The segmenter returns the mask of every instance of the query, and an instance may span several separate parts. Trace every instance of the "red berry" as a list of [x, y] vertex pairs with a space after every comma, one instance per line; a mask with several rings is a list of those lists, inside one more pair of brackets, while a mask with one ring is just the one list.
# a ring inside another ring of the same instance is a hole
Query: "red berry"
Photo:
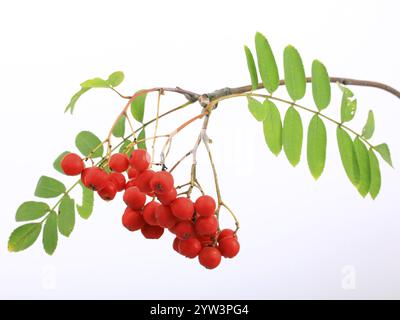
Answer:
[[88, 172], [90, 172], [92, 168], [85, 168], [82, 172], [80, 177], [81, 179], [81, 181], [85, 187], [89, 188], [89, 185], [87, 183], [87, 176]]
[[195, 238], [191, 238], [186, 240], [180, 240], [178, 248], [180, 253], [185, 256], [189, 258], [194, 258], [198, 255], [202, 248], [202, 246], [199, 240]]
[[196, 220], [195, 225], [195, 229], [198, 235], [212, 235], [216, 233], [218, 229], [218, 222], [217, 218], [213, 215], [214, 216], [205, 217], [201, 217]]
[[162, 194], [156, 194], [158, 199], [161, 203], [165, 205], [169, 205], [171, 202], [175, 200], [177, 196], [177, 192], [175, 188], [172, 188], [169, 192], [161, 195]]
[[209, 269], [213, 269], [217, 267], [220, 264], [221, 260], [221, 254], [219, 250], [217, 248], [213, 247], [204, 247], [200, 252], [198, 256], [200, 264]]
[[222, 239], [227, 238], [231, 238], [235, 237], [236, 239], [236, 235], [233, 230], [229, 229], [224, 229], [219, 233], [218, 237], [218, 241], [219, 243]]
[[150, 183], [151, 180], [155, 174], [156, 173], [152, 170], [145, 170], [139, 174], [135, 181], [137, 186], [142, 192], [146, 193], [150, 193], [152, 190]]
[[118, 192], [119, 192], [125, 189], [126, 181], [125, 176], [122, 174], [118, 172], [111, 172], [108, 177], [109, 181], [113, 183], [115, 186]]
[[174, 185], [174, 181], [173, 177], [169, 172], [165, 171], [162, 171], [155, 173], [150, 182], [150, 186], [152, 190], [156, 193], [160, 195], [168, 193], [173, 187]]
[[120, 172], [120, 173], [127, 170], [129, 166], [129, 159], [127, 155], [123, 153], [116, 153], [111, 156], [109, 160], [109, 166], [111, 170], [118, 172]]
[[131, 187], [127, 189], [126, 189], [123, 196], [123, 199], [127, 206], [131, 208], [131, 209], [138, 210], [142, 209], [146, 201], [146, 195], [142, 192], [136, 187]]
[[99, 196], [104, 200], [108, 201], [113, 200], [117, 192], [117, 189], [114, 183], [110, 181], [104, 187], [98, 191]]
[[131, 166], [139, 172], [141, 172], [147, 169], [148, 169], [149, 165], [150, 165], [151, 161], [150, 155], [148, 154], [146, 150], [140, 149], [136, 150], [135, 149], [132, 153], [129, 161], [130, 161]]
[[161, 205], [156, 208], [155, 213], [156, 218], [159, 225], [166, 228], [171, 228], [176, 224], [178, 220], [177, 219], [172, 213], [169, 206]]
[[218, 247], [222, 255], [226, 258], [231, 258], [235, 257], [238, 253], [240, 249], [240, 245], [237, 239], [231, 237], [229, 238], [223, 238], [219, 243], [219, 247]]
[[201, 216], [210, 216], [214, 214], [216, 208], [216, 204], [213, 198], [207, 195], [204, 195], [199, 197], [196, 201], [194, 205], [195, 207], [196, 213]]
[[135, 168], [131, 167], [130, 167], [127, 172], [129, 180], [130, 179], [136, 179], [139, 174], [139, 173]]
[[176, 252], [180, 253], [179, 250], [179, 245], [181, 241], [180, 239], [176, 237], [173, 242], [173, 248]]
[[178, 218], [182, 220], [191, 220], [193, 216], [194, 211], [194, 207], [193, 203], [189, 198], [181, 197], [180, 198], [176, 198], [170, 205], [172, 213]]
[[127, 189], [131, 187], [136, 186], [136, 180], [132, 179], [128, 181], [125, 186], [125, 189]]
[[74, 153], [70, 153], [66, 155], [62, 159], [61, 163], [61, 167], [63, 171], [66, 175], [73, 176], [81, 174], [81, 173], [84, 169], [84, 165], [83, 161], [80, 156]]
[[145, 222], [140, 212], [132, 209], [128, 207], [129, 208], [126, 208], [122, 217], [122, 223], [127, 229], [131, 231], [135, 231], [140, 229], [144, 226]]
[[204, 236], [198, 235], [197, 238], [201, 243], [202, 247], [211, 246], [213, 245], [214, 241], [212, 237], [207, 235], [208, 236]]
[[162, 235], [164, 232], [164, 228], [163, 228], [159, 226], [154, 226], [147, 224], [145, 224], [141, 229], [141, 231], [145, 238], [150, 239], [159, 239]]
[[87, 186], [93, 190], [101, 190], [107, 184], [108, 180], [108, 175], [103, 169], [96, 167], [91, 167], [93, 168], [89, 168], [87, 172], [85, 172], [85, 174], [84, 179]]
[[177, 223], [173, 230], [176, 235], [179, 239], [184, 240], [188, 239], [194, 236], [195, 232], [194, 226], [192, 222], [188, 221], [182, 221]]
[[148, 203], [147, 203], [144, 208], [143, 211], [143, 217], [146, 223], [150, 225], [158, 225], [157, 218], [156, 220], [155, 212], [158, 206], [160, 206], [160, 204], [158, 202], [152, 201]]

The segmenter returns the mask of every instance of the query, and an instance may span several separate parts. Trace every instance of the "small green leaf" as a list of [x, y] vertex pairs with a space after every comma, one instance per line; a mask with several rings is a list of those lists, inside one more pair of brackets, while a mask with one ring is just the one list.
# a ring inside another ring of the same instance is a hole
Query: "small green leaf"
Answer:
[[58, 226], [59, 232], [63, 235], [67, 237], [69, 237], [69, 236], [73, 230], [75, 223], [75, 204], [73, 199], [72, 199], [68, 196], [64, 196], [61, 201], [59, 208], [58, 222]]
[[371, 172], [370, 176], [371, 178], [370, 189], [369, 191], [372, 198], [373, 199], [375, 199], [379, 193], [381, 186], [381, 174], [380, 169], [379, 162], [373, 150], [374, 149], [369, 149], [369, 153], [370, 167]]
[[82, 205], [76, 205], [78, 213], [84, 219], [88, 219], [91, 215], [93, 210], [94, 202], [94, 193], [91, 189], [87, 188], [81, 183], [80, 184], [82, 188]]
[[304, 96], [306, 91], [306, 78], [303, 63], [299, 53], [298, 53], [297, 49], [289, 45], [284, 50], [284, 67], [285, 85], [289, 95], [293, 101], [301, 100]]
[[76, 103], [81, 96], [91, 88], [81, 88], [80, 90], [73, 95], [69, 103], [65, 109], [64, 111], [65, 113], [69, 111], [70, 111], [71, 115], [73, 113]]
[[125, 140], [125, 141], [120, 147], [119, 152], [121, 153], [125, 153], [130, 157], [132, 152], [134, 148], [132, 146], [130, 149], [128, 153], [127, 152], [127, 148], [132, 145], [130, 144], [133, 143], [129, 140]]
[[324, 169], [326, 158], [326, 153], [327, 139], [326, 128], [324, 123], [318, 115], [314, 115], [309, 124], [307, 138], [307, 159], [309, 168], [312, 175], [317, 180], [321, 175]]
[[64, 174], [64, 172], [61, 167], [61, 162], [65, 156], [66, 155], [70, 153], [69, 151], [64, 151], [64, 152], [60, 154], [54, 162], [53, 165], [54, 169], [63, 174]]
[[385, 142], [374, 147], [374, 150], [378, 152], [384, 161], [385, 161], [392, 167], [393, 167], [390, 150], [387, 144]]
[[266, 117], [267, 108], [266, 105], [251, 97], [247, 97], [248, 103], [248, 108], [251, 113], [257, 121], [263, 121]]
[[357, 137], [354, 141], [354, 145], [357, 161], [359, 168], [360, 176], [359, 183], [357, 188], [360, 194], [364, 197], [368, 194], [370, 187], [371, 180], [370, 173], [370, 166], [368, 150], [364, 143]]
[[258, 32], [257, 32], [255, 36], [255, 44], [258, 63], [259, 72], [263, 82], [265, 89], [271, 94], [278, 88], [279, 84], [279, 75], [277, 65], [273, 53], [269, 44], [265, 36]]
[[298, 112], [294, 107], [290, 107], [287, 111], [285, 115], [283, 127], [282, 136], [283, 147], [286, 155], [290, 163], [295, 166], [299, 163], [301, 154], [303, 137], [303, 128], [301, 118]]
[[[139, 95], [132, 101], [131, 106], [131, 112], [134, 119], [143, 124], [145, 106], [145, 102], [146, 100], [147, 94], [142, 94], [140, 95]], [[137, 94], [141, 91], [139, 91], [134, 94]]]
[[138, 149], [142, 149], [147, 150], [146, 141], [144, 140], [146, 137], [145, 128], [143, 128], [139, 134], [137, 138], [137, 141], [141, 141], [137, 144]]
[[[86, 131], [81, 131], [76, 137], [75, 142], [76, 146], [79, 150], [84, 156], [89, 156], [87, 155], [91, 154], [92, 158], [102, 157], [104, 150], [102, 143], [98, 137], [94, 134], [92, 132]], [[97, 148], [95, 152], [91, 152], [96, 148]]]
[[373, 135], [375, 128], [375, 124], [373, 111], [371, 109], [368, 114], [367, 122], [366, 123], [364, 127], [362, 132], [362, 136], [367, 139], [370, 139]]
[[245, 53], [246, 57], [247, 63], [248, 68], [251, 79], [252, 86], [252, 90], [256, 90], [258, 87], [258, 76], [256, 67], [255, 63], [251, 50], [246, 46], [244, 46]]
[[354, 118], [357, 107], [357, 99], [354, 98], [354, 95], [352, 91], [346, 87], [343, 86], [339, 84], [339, 87], [343, 93], [342, 97], [341, 106], [341, 121], [342, 123], [351, 121]]
[[17, 210], [16, 215], [16, 221], [18, 222], [25, 221], [29, 221], [38, 219], [42, 217], [48, 212], [50, 211], [50, 207], [46, 203], [42, 202], [31, 201], [27, 201], [27, 202], [22, 203]]
[[52, 198], [56, 197], [65, 192], [66, 189], [63, 183], [53, 178], [46, 176], [41, 176], [37, 184], [34, 195], [41, 198]]
[[121, 71], [116, 71], [109, 75], [108, 80], [107, 78], [107, 83], [112, 87], [116, 87], [122, 83], [124, 79], [124, 73]]
[[265, 140], [271, 152], [277, 156], [280, 152], [282, 148], [282, 124], [280, 115], [279, 111], [273, 102], [267, 99], [262, 103], [266, 106], [267, 114], [265, 119], [263, 123], [264, 134]]
[[109, 85], [107, 81], [103, 79], [99, 78], [95, 78], [84, 81], [80, 84], [82, 88], [109, 88]]
[[337, 128], [337, 140], [340, 154], [343, 166], [347, 175], [349, 179], [356, 188], [360, 180], [360, 172], [357, 160], [357, 158], [353, 142], [349, 134], [342, 128], [339, 125]]
[[312, 64], [312, 88], [313, 98], [315, 103], [317, 107], [320, 111], [326, 108], [330, 104], [331, 96], [331, 90], [330, 79], [326, 68], [319, 60], [314, 60]]
[[42, 240], [43, 246], [44, 249], [47, 254], [52, 255], [57, 247], [58, 239], [57, 220], [57, 216], [56, 212], [52, 211], [48, 216], [45, 223], [43, 230], [43, 236]]
[[41, 231], [41, 223], [29, 223], [21, 226], [15, 229], [11, 234], [8, 243], [8, 250], [11, 252], [18, 252], [23, 250], [31, 246], [37, 239]]
[[125, 126], [126, 118], [124, 115], [120, 117], [117, 123], [112, 132], [112, 134], [116, 137], [123, 137], [125, 132]]

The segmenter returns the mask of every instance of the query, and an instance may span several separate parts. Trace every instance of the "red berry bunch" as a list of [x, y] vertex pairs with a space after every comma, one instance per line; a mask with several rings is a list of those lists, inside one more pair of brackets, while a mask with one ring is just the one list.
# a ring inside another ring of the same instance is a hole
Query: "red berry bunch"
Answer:
[[[202, 195], [193, 203], [191, 199], [186, 197], [178, 197], [173, 176], [168, 171], [160, 171], [156, 172], [150, 169], [151, 160], [149, 155], [144, 149], [133, 150], [130, 159], [126, 154], [120, 153], [113, 154], [110, 158], [108, 164], [111, 174], [98, 167], [85, 168], [82, 160], [78, 155], [71, 153], [65, 156], [61, 162], [61, 166], [64, 172], [69, 175], [81, 175], [81, 181], [87, 187], [98, 192], [101, 198], [108, 201], [114, 199], [117, 192], [123, 192], [123, 200], [127, 207], [122, 216], [122, 225], [130, 231], [140, 230], [144, 237], [148, 239], [159, 239], [164, 233], [167, 228], [175, 237], [173, 244], [174, 250], [186, 257], [191, 258], [198, 257], [200, 264], [209, 269], [214, 269], [221, 263], [221, 257], [232, 258], [238, 254], [240, 247], [236, 234], [233, 230], [227, 229], [220, 231], [218, 221], [215, 214], [216, 202], [211, 196]], [[127, 182], [124, 173], [129, 177]]]

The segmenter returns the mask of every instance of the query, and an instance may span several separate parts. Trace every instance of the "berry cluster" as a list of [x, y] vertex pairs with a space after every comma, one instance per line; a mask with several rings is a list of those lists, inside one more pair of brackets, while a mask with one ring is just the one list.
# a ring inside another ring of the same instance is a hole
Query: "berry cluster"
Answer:
[[[83, 160], [76, 154], [72, 153], [66, 155], [61, 162], [61, 167], [66, 175], [81, 175], [81, 181], [87, 187], [97, 192], [101, 198], [107, 201], [114, 199], [117, 192], [123, 192], [123, 200], [127, 206], [122, 217], [122, 225], [130, 231], [136, 231], [140, 229], [144, 237], [148, 239], [159, 239], [167, 228], [175, 237], [173, 245], [174, 250], [186, 257], [191, 258], [198, 257], [200, 264], [209, 269], [216, 268], [220, 263], [221, 257], [232, 258], [238, 254], [240, 247], [236, 234], [233, 230], [227, 229], [220, 231], [218, 221], [215, 214], [216, 206], [215, 200], [207, 195], [202, 195], [193, 203], [189, 197], [178, 197], [173, 176], [168, 171], [160, 171], [156, 172], [150, 169], [151, 162], [150, 155], [144, 150], [133, 150], [130, 159], [126, 154], [120, 153], [113, 154], [110, 158], [108, 163], [111, 173], [107, 173], [104, 169], [97, 167], [85, 168]], [[124, 173], [129, 177], [127, 182]]]

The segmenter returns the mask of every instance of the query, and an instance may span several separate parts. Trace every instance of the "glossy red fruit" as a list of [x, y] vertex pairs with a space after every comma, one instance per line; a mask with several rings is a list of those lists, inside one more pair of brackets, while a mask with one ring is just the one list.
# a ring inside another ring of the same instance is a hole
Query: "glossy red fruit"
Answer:
[[201, 242], [202, 247], [211, 246], [214, 244], [214, 240], [213, 240], [212, 236], [205, 236], [197, 235], [197, 239]]
[[214, 215], [216, 207], [216, 205], [215, 201], [212, 197], [207, 195], [203, 195], [198, 198], [194, 204], [196, 213], [200, 216], [209, 216]]
[[141, 172], [149, 168], [151, 161], [150, 155], [148, 154], [146, 150], [140, 149], [133, 151], [129, 160], [131, 166], [139, 172]]
[[177, 196], [177, 192], [175, 188], [172, 188], [170, 191], [164, 194], [156, 194], [157, 197], [160, 202], [165, 205], [170, 205], [172, 201], [174, 201], [175, 200]]
[[155, 173], [150, 182], [150, 186], [153, 191], [157, 194], [162, 195], [168, 193], [174, 186], [174, 181], [173, 177], [169, 172], [165, 171], [160, 171]]
[[176, 237], [173, 242], [173, 248], [176, 252], [180, 253], [179, 250], [179, 245], [181, 241], [180, 239]]
[[193, 216], [194, 211], [194, 207], [193, 203], [189, 198], [183, 197], [179, 197], [174, 200], [170, 205], [172, 213], [178, 218], [182, 220], [191, 220]]
[[135, 181], [136, 181], [136, 185], [141, 191], [145, 193], [149, 193], [152, 192], [152, 187], [151, 189], [150, 182], [153, 177], [154, 177], [155, 173], [153, 170], [145, 170], [139, 174]]
[[131, 167], [130, 167], [127, 172], [129, 180], [130, 179], [136, 179], [138, 177], [139, 173], [135, 168]]
[[143, 211], [143, 217], [146, 223], [150, 225], [158, 225], [158, 222], [155, 215], [155, 212], [158, 206], [160, 206], [160, 204], [159, 203], [155, 201], [150, 201], [152, 202], [147, 203], [144, 208]]
[[88, 168], [86, 168], [81, 172], [81, 176], [80, 177], [81, 181], [85, 187], [89, 188], [89, 185], [87, 183], [87, 174], [91, 171], [92, 167]]
[[104, 200], [108, 201], [113, 200], [117, 192], [117, 189], [114, 183], [110, 181], [106, 183], [106, 184], [103, 188], [98, 191], [99, 196]]
[[212, 235], [216, 233], [218, 229], [218, 222], [217, 218], [213, 215], [214, 216], [205, 217], [201, 217], [196, 220], [195, 225], [195, 229], [198, 235]]
[[179, 242], [179, 246], [178, 248], [180, 253], [185, 256], [189, 258], [195, 258], [199, 253], [202, 249], [202, 246], [199, 240], [195, 238], [191, 238], [186, 240], [182, 240]]
[[91, 167], [93, 168], [89, 168], [85, 175], [84, 179], [87, 186], [93, 190], [101, 190], [107, 184], [108, 180], [108, 175], [103, 169], [96, 167]]
[[81, 174], [84, 169], [84, 165], [83, 161], [80, 156], [74, 153], [70, 153], [66, 155], [62, 159], [61, 163], [61, 167], [63, 171], [66, 175], [73, 176]]
[[156, 208], [155, 212], [155, 216], [157, 221], [159, 225], [165, 228], [172, 228], [178, 221], [178, 220], [172, 213], [169, 207], [164, 205], [161, 205]]
[[238, 253], [240, 249], [240, 245], [237, 239], [231, 237], [229, 238], [223, 238], [219, 243], [219, 247], [218, 247], [222, 255], [226, 258], [231, 258], [235, 257]]
[[125, 177], [122, 173], [116, 172], [111, 172], [108, 177], [109, 181], [113, 183], [115, 186], [117, 190], [117, 192], [119, 192], [125, 189], [126, 181]]
[[133, 179], [132, 179], [128, 181], [127, 182], [125, 186], [125, 189], [127, 189], [131, 187], [136, 186], [136, 181]]
[[225, 238], [231, 238], [235, 237], [236, 239], [236, 235], [233, 230], [229, 229], [225, 229], [221, 230], [221, 231], [218, 236], [218, 242]]
[[195, 231], [193, 223], [189, 221], [179, 221], [175, 226], [173, 230], [174, 230], [174, 232], [179, 239], [184, 240], [194, 237], [195, 233]]
[[219, 250], [217, 248], [213, 247], [204, 247], [200, 252], [198, 256], [200, 264], [209, 269], [213, 269], [217, 267], [220, 264], [221, 260], [221, 254]]
[[111, 156], [109, 160], [109, 166], [111, 170], [118, 172], [123, 172], [127, 170], [129, 166], [129, 159], [127, 155], [123, 153], [116, 153]]
[[130, 207], [126, 208], [122, 217], [122, 223], [127, 229], [131, 231], [135, 231], [140, 229], [144, 226], [145, 222], [140, 211], [134, 210], [133, 211]]
[[129, 188], [125, 190], [123, 197], [123, 199], [127, 206], [131, 208], [131, 209], [138, 210], [142, 209], [146, 201], [146, 195], [142, 192], [138, 188], [134, 186]]
[[145, 238], [150, 239], [158, 239], [162, 236], [164, 232], [164, 228], [163, 228], [159, 226], [154, 226], [147, 224], [145, 224], [141, 229], [141, 231]]

